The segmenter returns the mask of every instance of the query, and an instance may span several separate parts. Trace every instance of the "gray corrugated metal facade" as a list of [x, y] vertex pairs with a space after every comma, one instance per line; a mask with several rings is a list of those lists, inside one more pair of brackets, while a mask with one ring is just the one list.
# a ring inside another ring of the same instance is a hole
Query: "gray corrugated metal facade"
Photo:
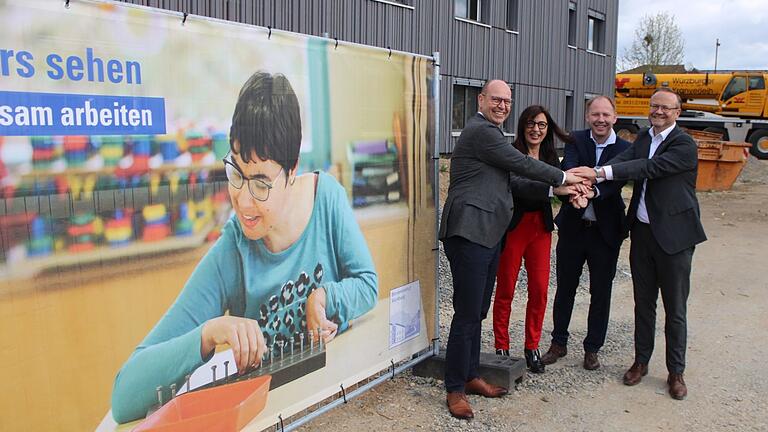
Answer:
[[[526, 106], [537, 103], [547, 106], [561, 126], [572, 125], [576, 128], [583, 127], [584, 99], [592, 94], [611, 94], [614, 85], [618, 0], [467, 0], [472, 4], [481, 3], [481, 23], [454, 17], [455, 0], [414, 0], [402, 2], [374, 0], [124, 0], [131, 3], [318, 36], [326, 35], [341, 40], [427, 55], [439, 51], [441, 80], [440, 103], [440, 153], [449, 153], [452, 149], [456, 133], [451, 134], [453, 84], [456, 78], [483, 81], [490, 78], [501, 78], [513, 86], [514, 106], [510, 118], [515, 119]], [[600, 47], [589, 51], [590, 17], [599, 17]], [[517, 7], [516, 31], [507, 31], [507, 8], [511, 4]], [[566, 110], [566, 96], [571, 95], [571, 108]]]

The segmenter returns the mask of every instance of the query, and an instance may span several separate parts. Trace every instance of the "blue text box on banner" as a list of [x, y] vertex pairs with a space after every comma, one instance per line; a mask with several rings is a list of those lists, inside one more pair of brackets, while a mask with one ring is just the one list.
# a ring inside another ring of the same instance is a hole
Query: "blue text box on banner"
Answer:
[[166, 133], [165, 106], [163, 98], [101, 95], [68, 94], [0, 91], [0, 136], [78, 135], [115, 135], [162, 134]]

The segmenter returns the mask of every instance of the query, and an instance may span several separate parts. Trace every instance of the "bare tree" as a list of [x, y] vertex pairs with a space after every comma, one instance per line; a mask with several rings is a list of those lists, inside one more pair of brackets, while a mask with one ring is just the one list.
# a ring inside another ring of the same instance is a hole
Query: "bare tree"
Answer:
[[660, 12], [654, 15], [645, 15], [640, 21], [634, 32], [634, 40], [631, 47], [625, 49], [621, 59], [623, 70], [643, 65], [649, 65], [653, 70], [653, 66], [682, 64], [684, 60], [684, 41], [680, 30], [676, 23], [676, 16], [667, 12]]

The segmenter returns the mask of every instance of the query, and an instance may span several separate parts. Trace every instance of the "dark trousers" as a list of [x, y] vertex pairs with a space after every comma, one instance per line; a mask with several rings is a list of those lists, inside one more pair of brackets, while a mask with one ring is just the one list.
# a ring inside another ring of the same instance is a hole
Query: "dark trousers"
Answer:
[[486, 318], [490, 305], [500, 254], [500, 243], [492, 248], [487, 248], [460, 237], [455, 236], [443, 240], [445, 252], [450, 264], [453, 281], [453, 304], [454, 312], [447, 344], [445, 370], [445, 383], [447, 392], [463, 392], [465, 383], [479, 376], [479, 361], [481, 334], [481, 321]]
[[689, 294], [691, 265], [694, 247], [669, 255], [662, 250], [653, 236], [649, 225], [636, 222], [632, 229], [631, 237], [630, 260], [633, 281], [635, 308], [635, 361], [648, 364], [654, 348], [657, 298], [660, 290], [665, 312], [666, 365], [669, 373], [684, 373], [687, 338], [687, 299]]
[[612, 287], [619, 254], [619, 247], [606, 243], [595, 224], [567, 233], [559, 233], [556, 249], [556, 269], [557, 289], [554, 300], [552, 341], [563, 346], [567, 345], [569, 334], [568, 329], [572, 315], [576, 293], [585, 261], [589, 269], [590, 302], [587, 325], [587, 335], [583, 342], [584, 351], [597, 353], [604, 344], [608, 327]]

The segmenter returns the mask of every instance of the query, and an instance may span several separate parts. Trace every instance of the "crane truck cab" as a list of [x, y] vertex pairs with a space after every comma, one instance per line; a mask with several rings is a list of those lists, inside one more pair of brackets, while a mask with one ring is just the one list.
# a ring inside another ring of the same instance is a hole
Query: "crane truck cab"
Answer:
[[683, 100], [682, 107], [683, 111], [678, 121], [680, 125], [690, 129], [721, 133], [726, 140], [739, 141], [747, 141], [752, 144], [751, 153], [761, 159], [768, 159], [768, 95], [766, 91], [767, 72], [736, 72], [726, 73], [630, 74], [616, 74], [615, 100], [619, 117], [615, 127], [618, 134], [636, 133], [639, 127], [648, 127], [647, 119], [649, 99], [657, 87], [667, 87], [678, 93]]

